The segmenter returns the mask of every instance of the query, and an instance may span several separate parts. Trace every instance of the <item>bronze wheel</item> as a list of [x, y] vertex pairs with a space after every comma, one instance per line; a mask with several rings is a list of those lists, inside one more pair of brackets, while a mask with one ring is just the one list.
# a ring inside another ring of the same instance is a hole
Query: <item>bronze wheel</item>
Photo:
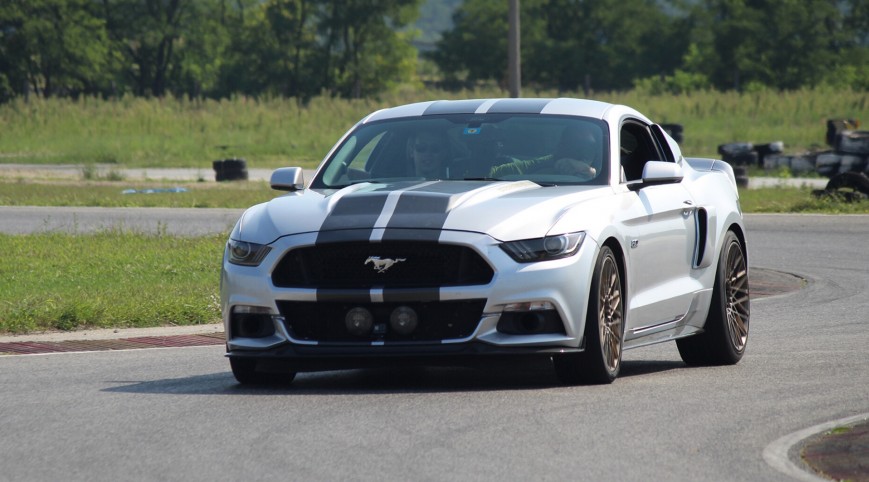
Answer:
[[552, 359], [559, 379], [566, 384], [588, 383], [593, 384], [605, 384], [614, 381], [620, 370], [623, 344], [624, 316], [623, 287], [620, 268], [613, 252], [609, 247], [604, 246], [601, 250], [594, 270], [585, 327], [585, 351], [578, 354], [560, 355]]
[[613, 256], [610, 254], [604, 258], [599, 285], [598, 302], [599, 307], [597, 320], [604, 364], [607, 372], [619, 372], [621, 358], [623, 314], [622, 305], [622, 294], [620, 277], [618, 267]]
[[747, 344], [750, 316], [750, 295], [748, 270], [743, 245], [733, 232], [729, 230], [725, 237], [718, 263], [715, 281], [708, 315], [702, 333], [676, 341], [682, 360], [691, 365], [725, 365], [737, 363], [743, 355]]

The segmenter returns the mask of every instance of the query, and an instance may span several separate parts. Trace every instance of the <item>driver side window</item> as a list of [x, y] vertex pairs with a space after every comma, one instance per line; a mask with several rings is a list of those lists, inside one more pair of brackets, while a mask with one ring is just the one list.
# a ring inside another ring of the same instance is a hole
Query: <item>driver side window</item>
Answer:
[[646, 125], [637, 121], [628, 120], [623, 123], [620, 133], [620, 157], [622, 170], [624, 174], [622, 181], [627, 182], [641, 179], [645, 162], [652, 160], [663, 160], [651, 133]]

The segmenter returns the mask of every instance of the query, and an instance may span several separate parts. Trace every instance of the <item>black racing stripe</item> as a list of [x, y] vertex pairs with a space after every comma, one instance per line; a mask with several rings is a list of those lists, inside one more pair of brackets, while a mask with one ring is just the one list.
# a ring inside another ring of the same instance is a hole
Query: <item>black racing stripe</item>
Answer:
[[439, 235], [438, 231], [442, 229], [447, 219], [451, 196], [433, 195], [409, 191], [402, 194], [399, 198], [392, 216], [387, 224], [384, 239], [388, 239], [390, 229], [401, 228], [408, 228], [416, 230], [433, 230], [435, 236]]
[[374, 225], [381, 213], [387, 200], [388, 193], [382, 192], [353, 195], [352, 194], [340, 199], [321, 225], [316, 244], [323, 243], [369, 239]]
[[371, 301], [370, 291], [367, 289], [318, 289], [316, 295], [317, 302], [334, 302], [357, 303], [370, 303]]
[[437, 242], [439, 239], [441, 233], [440, 229], [412, 229], [395, 228], [385, 230], [381, 241], [414, 241]]
[[329, 243], [338, 243], [359, 242], [368, 241], [371, 237], [373, 229], [369, 227], [366, 229], [336, 230], [332, 231], [321, 231], [317, 237], [316, 244], [321, 245]]
[[437, 288], [416, 289], [386, 288], [383, 291], [383, 301], [389, 303], [412, 302], [433, 302], [440, 301], [440, 290]]
[[457, 101], [438, 101], [430, 105], [423, 113], [423, 115], [454, 114], [473, 114], [486, 100], [459, 100]]
[[549, 99], [504, 99], [496, 102], [486, 113], [508, 113], [531, 114], [539, 114], [551, 100]]

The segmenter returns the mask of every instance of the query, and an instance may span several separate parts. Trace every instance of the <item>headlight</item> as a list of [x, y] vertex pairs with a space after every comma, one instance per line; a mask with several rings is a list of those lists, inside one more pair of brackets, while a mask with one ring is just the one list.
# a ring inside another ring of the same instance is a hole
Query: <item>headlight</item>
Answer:
[[250, 266], [258, 266], [272, 248], [265, 245], [233, 240], [231, 238], [227, 244], [229, 254], [228, 259], [230, 263], [239, 265]]
[[577, 252], [584, 238], [584, 232], [576, 232], [567, 234], [548, 236], [541, 238], [521, 240], [502, 243], [501, 248], [516, 261], [522, 263], [550, 260], [563, 258], [571, 256]]

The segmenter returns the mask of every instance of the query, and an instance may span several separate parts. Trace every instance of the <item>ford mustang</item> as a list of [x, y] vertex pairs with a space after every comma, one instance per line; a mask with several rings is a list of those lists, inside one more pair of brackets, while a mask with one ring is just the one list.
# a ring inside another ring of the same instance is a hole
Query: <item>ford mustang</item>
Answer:
[[271, 174], [271, 187], [287, 193], [245, 211], [230, 234], [224, 254], [220, 289], [227, 353], [234, 376], [242, 384], [289, 382], [300, 372], [413, 363], [462, 365], [505, 357], [542, 357], [564, 384], [610, 383], [620, 374], [623, 350], [673, 340], [688, 365], [737, 364], [746, 349], [750, 312], [746, 237], [733, 170], [720, 160], [683, 157], [679, 146], [661, 127], [630, 107], [589, 100], [520, 98], [423, 102], [381, 110], [364, 117], [335, 144], [307, 183], [301, 167], [279, 168]]

